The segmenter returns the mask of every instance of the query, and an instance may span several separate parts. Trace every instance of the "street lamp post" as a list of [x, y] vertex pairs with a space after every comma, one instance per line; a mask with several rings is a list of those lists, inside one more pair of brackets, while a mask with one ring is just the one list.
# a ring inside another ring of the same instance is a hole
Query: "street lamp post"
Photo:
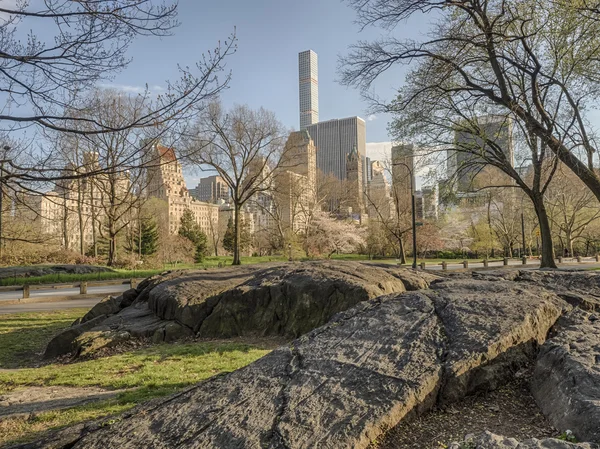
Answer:
[[4, 153], [2, 159], [0, 162], [0, 259], [3, 255], [4, 244], [3, 233], [3, 208], [4, 186], [4, 160], [7, 154], [10, 150], [10, 148], [7, 144], [3, 147]]
[[412, 268], [416, 270], [418, 265], [417, 262], [417, 253], [416, 230], [416, 205], [414, 179], [413, 169], [410, 168], [406, 163], [400, 162], [396, 162], [391, 165], [401, 165], [407, 168], [410, 178], [411, 200], [412, 224], [412, 232], [413, 254], [413, 261]]

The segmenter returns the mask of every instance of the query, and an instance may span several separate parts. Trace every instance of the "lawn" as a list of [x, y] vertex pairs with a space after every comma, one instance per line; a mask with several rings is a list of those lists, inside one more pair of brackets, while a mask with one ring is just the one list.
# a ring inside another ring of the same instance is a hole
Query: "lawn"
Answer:
[[[230, 256], [210, 256], [205, 258], [203, 262], [198, 264], [166, 264], [163, 268], [134, 270], [122, 269], [114, 269], [110, 272], [104, 272], [80, 274], [74, 274], [62, 273], [31, 277], [26, 278], [22, 277], [9, 277], [0, 280], [0, 286], [47, 284], [67, 283], [85, 281], [99, 281], [136, 278], [146, 278], [160, 273], [166, 270], [181, 269], [210, 269], [230, 265], [234, 259]], [[281, 262], [288, 261], [288, 256], [276, 255], [272, 256], [242, 256], [241, 261], [243, 265], [273, 262]], [[367, 256], [355, 254], [332, 255], [333, 260], [367, 260]], [[305, 257], [301, 257], [294, 260], [307, 260]]]
[[[85, 281], [96, 281], [150, 277], [166, 270], [181, 269], [211, 269], [231, 265], [233, 258], [229, 256], [210, 256], [205, 258], [204, 263], [194, 264], [168, 264], [159, 269], [143, 270], [135, 270], [115, 269], [110, 272], [105, 272], [81, 274], [56, 274], [25, 278], [5, 278], [0, 280], [0, 286], [47, 284], [67, 283]], [[274, 256], [251, 256], [240, 257], [243, 265], [288, 261], [288, 256], [276, 255]], [[341, 260], [360, 261], [369, 260], [368, 256], [359, 254], [333, 254], [331, 260]], [[419, 259], [418, 263], [424, 262], [428, 264], [439, 264], [444, 260], [448, 263], [462, 263], [463, 259]], [[374, 259], [374, 262], [397, 264], [397, 258]], [[294, 260], [303, 261], [309, 260], [295, 253]], [[471, 263], [481, 262], [483, 259], [469, 259]], [[412, 265], [412, 259], [407, 258], [407, 266]], [[500, 261], [503, 259], [490, 259], [490, 262]]]
[[0, 322], [0, 368], [29, 366], [15, 370], [0, 370], [0, 395], [29, 386], [44, 386], [99, 387], [109, 390], [125, 390], [113, 398], [65, 410], [41, 412], [32, 417], [19, 417], [0, 420], [0, 445], [12, 441], [28, 440], [46, 430], [92, 419], [96, 419], [127, 410], [146, 400], [170, 394], [217, 374], [236, 370], [267, 354], [278, 342], [269, 340], [247, 343], [240, 340], [228, 341], [190, 342], [175, 344], [161, 344], [97, 359], [65, 364], [52, 364], [34, 367], [44, 346], [54, 333], [67, 326], [84, 312], [80, 308], [52, 313], [29, 313], [3, 316]]

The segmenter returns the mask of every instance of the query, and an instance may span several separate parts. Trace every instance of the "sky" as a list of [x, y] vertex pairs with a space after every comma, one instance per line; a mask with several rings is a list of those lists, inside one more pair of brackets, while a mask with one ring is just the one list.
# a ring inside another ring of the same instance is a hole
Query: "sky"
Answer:
[[[206, 50], [214, 47], [219, 40], [225, 40], [235, 29], [238, 40], [238, 51], [228, 60], [228, 68], [233, 73], [230, 88], [221, 96], [224, 105], [247, 104], [252, 108], [263, 107], [274, 112], [280, 121], [288, 128], [298, 129], [298, 52], [312, 48], [319, 56], [319, 119], [324, 120], [358, 115], [367, 121], [367, 142], [388, 142], [387, 124], [389, 117], [369, 114], [368, 105], [357, 90], [339, 85], [338, 58], [348, 52], [348, 48], [360, 40], [373, 40], [385, 35], [388, 31], [372, 27], [361, 31], [354, 10], [340, 0], [308, 0], [300, 1], [278, 0], [229, 0], [213, 1], [179, 0], [179, 19], [181, 23], [172, 36], [163, 38], [142, 38], [135, 42], [130, 51], [132, 63], [111, 82], [112, 86], [131, 92], [142, 89], [146, 85], [163, 87], [166, 79], [177, 79], [177, 65], [192, 66]], [[375, 92], [383, 98], [390, 99], [403, 80], [404, 68], [399, 67], [386, 74], [376, 83]], [[409, 37], [418, 38], [426, 27], [416, 18], [392, 31], [394, 37]], [[194, 182], [198, 176], [188, 175], [189, 182]]]

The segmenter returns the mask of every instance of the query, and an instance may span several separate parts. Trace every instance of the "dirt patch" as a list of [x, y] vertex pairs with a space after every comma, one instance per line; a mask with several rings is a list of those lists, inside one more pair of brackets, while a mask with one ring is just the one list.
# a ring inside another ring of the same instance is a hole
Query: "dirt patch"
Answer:
[[513, 381], [497, 390], [468, 397], [460, 402], [443, 409], [436, 409], [419, 417], [405, 420], [390, 430], [379, 440], [371, 445], [369, 449], [445, 449], [452, 441], [462, 441], [467, 434], [481, 434], [486, 430], [496, 434], [505, 435], [521, 440], [556, 436], [560, 433], [552, 426], [542, 414], [529, 390], [529, 383], [532, 374], [530, 369], [517, 372]]
[[20, 416], [55, 410], [70, 408], [86, 404], [90, 402], [109, 399], [114, 397], [124, 390], [108, 390], [92, 387], [79, 388], [73, 387], [53, 386], [51, 387], [30, 387], [23, 389], [15, 390], [0, 396], [0, 419], [12, 418]]

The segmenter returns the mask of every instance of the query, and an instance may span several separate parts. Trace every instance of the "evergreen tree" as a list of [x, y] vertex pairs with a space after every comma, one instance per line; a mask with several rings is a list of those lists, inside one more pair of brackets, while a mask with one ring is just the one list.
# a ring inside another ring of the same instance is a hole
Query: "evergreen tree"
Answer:
[[179, 235], [191, 241], [195, 247], [195, 252], [194, 259], [197, 264], [202, 262], [207, 251], [207, 237], [206, 235], [196, 221], [193, 213], [190, 209], [186, 209], [183, 214], [180, 221]]
[[233, 217], [229, 217], [225, 234], [224, 235], [222, 244], [224, 249], [228, 252], [232, 253], [234, 249], [234, 228]]
[[142, 219], [140, 232], [137, 233], [134, 237], [134, 250], [139, 254], [146, 256], [154, 254], [158, 249], [159, 234], [156, 222], [150, 218]]
[[[242, 218], [240, 221], [240, 251], [244, 251], [248, 250], [251, 246], [252, 242], [252, 236], [250, 232], [249, 224]], [[227, 252], [233, 253], [234, 249], [234, 224], [233, 219], [231, 216], [228, 221], [227, 228], [223, 238], [223, 247]]]

